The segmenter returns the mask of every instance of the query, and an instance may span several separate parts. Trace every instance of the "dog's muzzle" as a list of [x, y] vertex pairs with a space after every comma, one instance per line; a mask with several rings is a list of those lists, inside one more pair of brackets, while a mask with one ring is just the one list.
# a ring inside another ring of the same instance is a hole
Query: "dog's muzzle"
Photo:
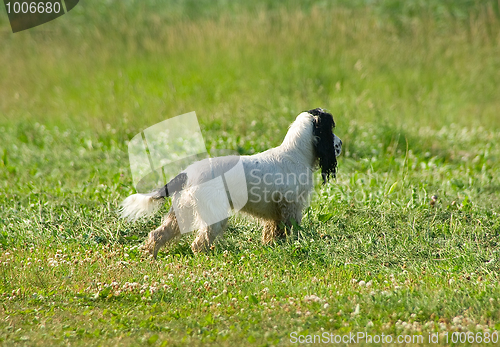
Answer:
[[338, 157], [341, 153], [342, 147], [342, 143], [341, 139], [334, 135], [334, 144], [335, 156]]

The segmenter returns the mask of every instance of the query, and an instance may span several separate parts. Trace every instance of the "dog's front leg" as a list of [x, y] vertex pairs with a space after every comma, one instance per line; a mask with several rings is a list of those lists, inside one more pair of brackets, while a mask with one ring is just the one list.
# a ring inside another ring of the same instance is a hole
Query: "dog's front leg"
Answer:
[[263, 244], [268, 244], [276, 240], [280, 232], [279, 222], [277, 221], [271, 220], [267, 220], [263, 222], [263, 226], [262, 239]]
[[301, 205], [284, 205], [279, 208], [280, 212], [277, 220], [265, 220], [263, 224], [262, 241], [265, 245], [281, 238], [285, 238], [290, 235], [291, 230], [293, 225], [297, 225], [301, 223], [302, 216], [301, 209]]

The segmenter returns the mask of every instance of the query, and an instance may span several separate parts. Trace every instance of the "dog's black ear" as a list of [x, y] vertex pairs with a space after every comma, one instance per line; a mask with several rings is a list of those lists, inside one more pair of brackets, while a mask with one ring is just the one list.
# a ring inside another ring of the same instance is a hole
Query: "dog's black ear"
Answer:
[[314, 116], [313, 121], [313, 133], [316, 155], [318, 159], [324, 185], [330, 176], [336, 177], [337, 162], [335, 152], [333, 130], [335, 126], [335, 123], [331, 114], [320, 108], [317, 108], [306, 112]]

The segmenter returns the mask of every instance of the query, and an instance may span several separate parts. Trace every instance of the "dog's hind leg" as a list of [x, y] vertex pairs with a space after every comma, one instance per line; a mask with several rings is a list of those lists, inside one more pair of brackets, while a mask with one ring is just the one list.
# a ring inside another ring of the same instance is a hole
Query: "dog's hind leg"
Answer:
[[163, 246], [169, 241], [176, 237], [176, 236], [180, 236], [180, 231], [176, 217], [174, 211], [170, 210], [165, 220], [160, 227], [155, 230], [150, 232], [148, 240], [146, 241], [145, 248], [149, 250], [150, 254], [156, 259], [159, 249]]
[[223, 233], [227, 225], [228, 220], [227, 218], [219, 222], [213, 224], [200, 230], [196, 238], [193, 242], [191, 246], [193, 252], [197, 253], [210, 250], [216, 238]]

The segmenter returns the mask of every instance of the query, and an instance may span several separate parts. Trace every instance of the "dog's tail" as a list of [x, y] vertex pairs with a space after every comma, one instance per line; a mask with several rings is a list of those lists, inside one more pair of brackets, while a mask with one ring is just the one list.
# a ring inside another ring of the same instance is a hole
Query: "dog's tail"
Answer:
[[166, 197], [172, 196], [174, 193], [183, 189], [187, 180], [187, 173], [180, 173], [163, 187], [153, 192], [145, 194], [134, 194], [128, 197], [121, 203], [119, 211], [121, 217], [133, 221], [143, 217], [148, 217], [156, 213], [161, 207]]

